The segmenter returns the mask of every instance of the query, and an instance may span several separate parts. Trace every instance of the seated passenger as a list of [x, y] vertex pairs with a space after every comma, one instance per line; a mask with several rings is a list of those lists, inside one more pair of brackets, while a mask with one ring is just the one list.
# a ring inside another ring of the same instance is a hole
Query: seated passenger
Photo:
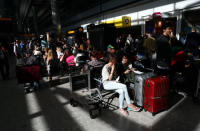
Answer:
[[[97, 53], [96, 51], [92, 51], [90, 55], [90, 61], [86, 64], [85, 64], [81, 70], [81, 72], [84, 72], [90, 70], [91, 79], [92, 78], [99, 78], [101, 76], [101, 72], [103, 65], [104, 67], [105, 62], [102, 62], [104, 61], [98, 59], [97, 57]], [[94, 86], [95, 82], [93, 81], [91, 81], [92, 86]]]
[[90, 69], [94, 68], [103, 67], [104, 63], [105, 62], [100, 61], [97, 57], [97, 53], [98, 52], [94, 51], [90, 54], [90, 60], [92, 60], [88, 62], [88, 66], [90, 66]]
[[133, 72], [134, 70], [135, 72], [136, 68], [133, 68], [131, 63], [129, 62], [128, 57], [127, 55], [123, 55], [122, 60], [122, 61], [119, 68], [120, 68], [120, 72], [122, 79], [121, 77], [122, 82], [126, 84], [133, 83], [134, 83], [134, 78], [135, 76]]
[[102, 70], [102, 80], [103, 86], [105, 90], [114, 90], [119, 93], [119, 105], [121, 113], [125, 115], [128, 115], [128, 113], [123, 107], [124, 98], [125, 98], [129, 108], [130, 108], [134, 111], [138, 111], [141, 109], [137, 107], [132, 104], [131, 103], [129, 95], [127, 90], [127, 86], [124, 84], [118, 82], [118, 80], [119, 76], [117, 75], [116, 66], [116, 61], [117, 63], [116, 56], [112, 54], [109, 57], [109, 63], [104, 66]]
[[39, 64], [37, 59], [32, 53], [32, 51], [27, 51], [26, 54], [26, 63], [24, 64], [29, 65], [35, 65]]

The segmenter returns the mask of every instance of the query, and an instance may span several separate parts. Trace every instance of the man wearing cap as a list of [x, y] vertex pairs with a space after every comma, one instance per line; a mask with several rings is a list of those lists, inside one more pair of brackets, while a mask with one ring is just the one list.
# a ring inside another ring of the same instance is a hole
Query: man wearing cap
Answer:
[[104, 61], [108, 62], [109, 55], [113, 53], [115, 53], [114, 45], [113, 47], [110, 43], [107, 47], [107, 52], [106, 50]]

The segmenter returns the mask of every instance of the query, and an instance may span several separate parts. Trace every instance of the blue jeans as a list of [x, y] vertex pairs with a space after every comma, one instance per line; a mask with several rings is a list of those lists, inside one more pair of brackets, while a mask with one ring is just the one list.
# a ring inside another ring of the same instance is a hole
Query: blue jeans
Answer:
[[103, 84], [105, 90], [115, 90], [118, 94], [119, 92], [119, 107], [122, 108], [123, 108], [124, 97], [126, 100], [127, 104], [131, 104], [129, 95], [127, 89], [126, 85], [121, 83], [119, 83], [115, 81], [105, 81]]

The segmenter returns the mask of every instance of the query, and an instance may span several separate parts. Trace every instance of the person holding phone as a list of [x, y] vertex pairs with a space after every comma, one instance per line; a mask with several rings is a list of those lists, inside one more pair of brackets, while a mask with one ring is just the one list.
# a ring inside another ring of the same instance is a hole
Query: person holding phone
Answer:
[[103, 86], [105, 90], [115, 90], [118, 94], [119, 92], [119, 105], [121, 113], [125, 115], [128, 115], [128, 113], [123, 107], [124, 97], [127, 103], [129, 108], [130, 108], [134, 111], [138, 111], [141, 109], [135, 106], [131, 103], [129, 95], [127, 90], [127, 86], [126, 85], [119, 82], [119, 75], [117, 74], [116, 63], [117, 65], [117, 60], [115, 55], [110, 53], [109, 60], [108, 64], [105, 65], [102, 70], [102, 80]]

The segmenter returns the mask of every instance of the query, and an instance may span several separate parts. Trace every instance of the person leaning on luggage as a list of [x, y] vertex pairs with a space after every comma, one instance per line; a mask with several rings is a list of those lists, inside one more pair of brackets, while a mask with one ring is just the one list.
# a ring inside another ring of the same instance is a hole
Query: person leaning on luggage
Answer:
[[141, 109], [137, 107], [132, 104], [131, 103], [129, 95], [127, 90], [127, 86], [126, 85], [119, 82], [118, 79], [119, 81], [119, 76], [117, 75], [116, 64], [117, 63], [116, 56], [114, 54], [110, 54], [109, 59], [109, 63], [104, 66], [102, 70], [102, 80], [103, 86], [105, 90], [115, 90], [118, 94], [119, 92], [119, 105], [121, 113], [125, 115], [128, 115], [128, 112], [123, 108], [123, 104], [124, 98], [125, 98], [129, 108], [130, 108], [134, 111], [138, 111]]

